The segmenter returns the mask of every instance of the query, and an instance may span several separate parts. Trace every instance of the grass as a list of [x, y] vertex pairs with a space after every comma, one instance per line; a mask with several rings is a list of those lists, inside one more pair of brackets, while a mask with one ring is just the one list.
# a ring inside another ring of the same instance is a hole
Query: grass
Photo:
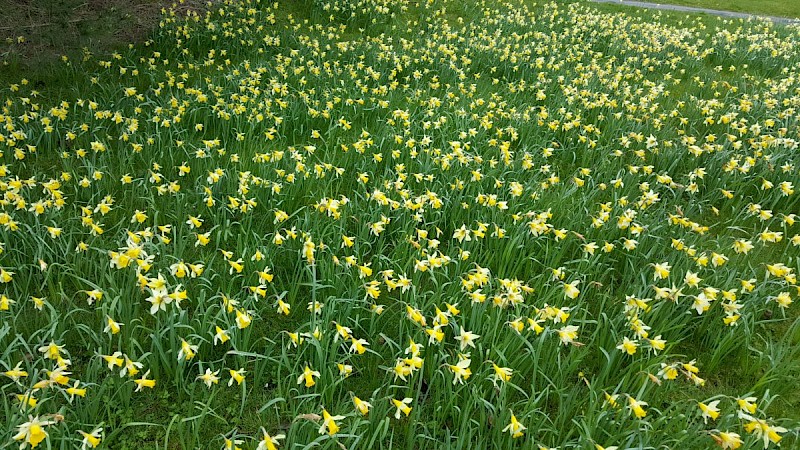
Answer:
[[800, 18], [800, 4], [792, 1], [772, 0], [756, 1], [748, 0], [663, 0], [658, 2], [659, 3], [718, 10], [770, 16], [794, 18]]
[[[48, 29], [6, 49], [0, 138], [0, 278], [4, 288], [0, 303], [0, 444], [73, 448], [99, 440], [109, 448], [310, 448], [595, 448], [710, 448], [724, 438], [729, 448], [796, 447], [800, 405], [794, 382], [800, 374], [800, 321], [796, 304], [798, 264], [796, 134], [798, 127], [800, 36], [794, 28], [581, 3], [415, 2], [371, 0], [287, 1], [229, 0], [204, 9], [177, 3], [137, 45], [121, 45], [107, 30], [130, 20], [128, 6], [58, 43], [78, 5], [64, 1], [43, 6], [60, 24], [37, 17]], [[22, 56], [41, 42], [53, 51], [41, 58], [51, 76]], [[98, 50], [62, 61], [59, 53], [79, 50], [89, 38]]]
[[[53, 90], [53, 97], [65, 96], [72, 81], [72, 74], [59, 63], [64, 57], [74, 62], [127, 49], [132, 43], [143, 44], [158, 25], [162, 8], [171, 6], [172, 2], [160, 0], [107, 1], [57, 0], [38, 1], [18, 0], [0, 0], [0, 8], [3, 12], [3, 23], [0, 27], [0, 78], [10, 83], [19, 81], [20, 75], [25, 74], [31, 79], [36, 89], [43, 93]], [[184, 0], [178, 9], [201, 8], [202, 4]]]

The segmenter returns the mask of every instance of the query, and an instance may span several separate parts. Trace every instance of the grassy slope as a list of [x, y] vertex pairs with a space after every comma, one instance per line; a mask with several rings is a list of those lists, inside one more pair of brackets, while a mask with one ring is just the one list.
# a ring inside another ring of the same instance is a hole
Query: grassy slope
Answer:
[[[64, 18], [82, 2], [64, 0], [47, 6], [49, 15], [60, 18], [55, 25], [24, 27], [37, 23], [33, 21], [24, 22], [33, 16], [22, 13], [13, 19], [23, 23], [22, 27], [29, 31], [17, 34], [14, 30], [3, 30], [8, 37], [25, 35], [27, 44], [12, 44], [7, 47], [0, 47], [0, 56], [7, 52], [5, 62], [0, 69], [0, 83], [17, 82], [22, 78], [39, 79], [44, 92], [60, 92], [69, 91], [72, 85], [88, 82], [88, 74], [69, 71], [70, 78], [61, 78], [59, 58], [61, 54], [79, 55], [82, 47], [89, 46], [93, 52], [107, 52], [125, 43], [125, 37], [142, 39], [147, 33], [139, 33], [121, 38], [115, 29], [135, 22], [123, 2], [121, 8], [103, 16], [103, 21], [87, 25], [65, 39], [63, 32], [74, 25]], [[725, 2], [710, 0], [663, 0], [670, 3], [737, 11], [796, 17], [800, 17], [800, 2], [778, 1], [755, 2], [744, 0]], [[192, 410], [185, 411], [165, 398], [153, 395], [136, 404], [133, 411], [125, 412], [138, 421], [162, 423], [174, 414], [190, 414]], [[800, 345], [800, 328], [796, 317], [790, 317], [785, 320], [765, 323], [761, 330], [763, 336], [775, 339], [782, 350], [772, 350], [774, 355]], [[721, 376], [712, 380], [715, 393], [735, 395], [743, 391], [742, 386], [751, 386], [752, 380], [742, 380], [735, 377]], [[772, 411], [776, 416], [800, 419], [800, 395], [784, 397], [774, 405]], [[144, 439], [149, 439], [153, 436], [143, 432], [129, 434], [122, 442], [136, 446]], [[237, 398], [232, 397], [221, 412], [225, 416], [235, 416], [239, 406]], [[242, 407], [250, 409], [270, 398], [266, 391], [263, 397], [252, 395]], [[207, 431], [209, 437], [228, 430], [229, 424], [217, 424], [218, 428], [211, 426]], [[685, 15], [664, 13], [665, 21], [680, 22]], [[242, 429], [255, 428], [255, 424], [249, 424], [250, 418], [241, 417], [239, 425]], [[753, 351], [767, 351], [768, 343], [753, 342]], [[304, 15], [302, 8], [290, 1], [296, 17]], [[0, 11], [15, 11], [6, 8], [11, 0], [0, 0]], [[615, 7], [599, 6], [601, 10], [613, 11]], [[32, 58], [26, 56], [32, 49], [37, 56]], [[800, 363], [795, 352], [795, 370]], [[696, 392], [686, 392], [687, 398], [695, 396]], [[718, 24], [714, 19], [702, 19], [713, 23]], [[468, 11], [464, 9], [463, 14], [468, 15]], [[53, 99], [61, 98], [54, 94]], [[793, 442], [788, 442], [790, 449]]]
[[746, 13], [784, 17], [796, 17], [800, 18], [800, 2], [792, 0], [762, 0], [758, 1], [748, 0], [660, 0], [655, 3], [674, 4], [684, 6], [704, 8]]
[[[53, 98], [65, 95], [76, 80], [60, 61], [64, 57], [71, 61], [81, 60], [91, 55], [104, 55], [127, 47], [132, 43], [140, 43], [146, 40], [158, 25], [162, 8], [173, 4], [168, 0], [47, 0], [41, 1], [19, 0], [0, 0], [2, 19], [0, 26], [0, 83], [18, 83], [21, 78], [29, 78], [41, 93], [52, 91]], [[185, 7], [198, 7], [201, 2], [186, 2]]]

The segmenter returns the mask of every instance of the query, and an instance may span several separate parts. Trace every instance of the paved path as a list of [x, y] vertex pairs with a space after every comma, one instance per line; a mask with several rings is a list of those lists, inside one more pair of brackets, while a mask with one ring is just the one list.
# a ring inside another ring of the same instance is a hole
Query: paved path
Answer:
[[662, 9], [666, 10], [695, 13], [703, 13], [730, 18], [755, 19], [765, 19], [770, 20], [776, 23], [789, 24], [800, 24], [800, 19], [786, 18], [787, 17], [766, 16], [711, 9], [681, 6], [679, 5], [663, 4], [629, 0], [589, 0], [598, 3], [606, 3], [646, 8]]

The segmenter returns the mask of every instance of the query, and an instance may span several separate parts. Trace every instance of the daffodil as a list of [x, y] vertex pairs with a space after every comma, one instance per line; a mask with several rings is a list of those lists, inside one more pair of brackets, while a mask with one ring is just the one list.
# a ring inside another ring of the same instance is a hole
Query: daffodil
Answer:
[[107, 316], [106, 321], [106, 327], [104, 328], [104, 332], [109, 333], [113, 334], [112, 335], [116, 334], [120, 332], [121, 328], [124, 324], [119, 323], [115, 321], [109, 316]]
[[14, 440], [21, 441], [20, 449], [24, 449], [29, 445], [33, 448], [35, 448], [48, 437], [48, 433], [45, 431], [45, 427], [54, 424], [54, 421], [46, 420], [39, 420], [39, 417], [29, 416], [28, 422], [18, 425], [18, 433], [13, 438]]
[[653, 279], [656, 280], [665, 279], [670, 276], [670, 272], [671, 266], [666, 262], [662, 263], [654, 264], [654, 274]]
[[717, 434], [711, 434], [712, 437], [717, 444], [724, 450], [735, 450], [741, 447], [743, 442], [739, 434], [732, 432], [720, 432]]
[[462, 384], [470, 377], [472, 372], [469, 367], [472, 361], [468, 358], [461, 358], [455, 365], [448, 365], [448, 368], [452, 371], [454, 375], [453, 384], [459, 383]]
[[563, 284], [565, 298], [573, 299], [577, 298], [581, 291], [577, 287], [581, 280], [575, 280], [571, 282]]
[[143, 388], [154, 388], [155, 384], [156, 384], [156, 380], [147, 378], [150, 372], [149, 369], [141, 378], [133, 380], [137, 386], [134, 392], [139, 392]]
[[707, 404], [699, 401], [698, 406], [702, 412], [702, 416], [705, 424], [707, 424], [708, 419], [710, 418], [715, 421], [719, 416], [719, 410], [717, 407], [720, 401], [718, 399]]
[[19, 361], [13, 369], [3, 372], [4, 375], [8, 377], [15, 382], [19, 382], [20, 378], [28, 377], [28, 372], [22, 369], [22, 361]]
[[648, 405], [646, 402], [640, 401], [628, 395], [629, 405], [630, 409], [638, 419], [644, 418], [647, 414], [646, 410], [642, 407]]
[[38, 351], [44, 354], [48, 359], [55, 360], [59, 359], [64, 348], [64, 345], [60, 346], [52, 342], [47, 345], [39, 347]]
[[740, 412], [739, 415], [740, 418], [747, 421], [744, 426], [746, 432], [755, 434], [757, 437], [762, 439], [765, 449], [769, 446], [770, 442], [777, 444], [783, 439], [780, 433], [785, 433], [788, 431], [785, 427], [771, 425], [765, 420], [755, 418], [749, 415]]
[[299, 376], [297, 380], [297, 384], [305, 383], [305, 387], [309, 388], [314, 386], [316, 384], [315, 379], [322, 375], [317, 371], [311, 370], [307, 364], [303, 370], [303, 374]]
[[[124, 364], [120, 371], [120, 377], [124, 377], [126, 374], [131, 377], [135, 376], [144, 365], [140, 362], [134, 361], [130, 359], [127, 355], [124, 355]], [[107, 360], [110, 369], [112, 365], [112, 363], [117, 365], [118, 359], [115, 358], [111, 360]]]
[[72, 401], [76, 395], [80, 397], [86, 397], [86, 388], [80, 388], [80, 381], [76, 380], [73, 385], [73, 386], [66, 389], [66, 393], [70, 396], [70, 401]]
[[233, 439], [225, 438], [223, 450], [243, 450], [238, 446], [242, 444], [243, 444], [244, 441], [240, 439]]
[[578, 326], [573, 325], [569, 325], [563, 327], [557, 331], [562, 344], [567, 345], [575, 342], [579, 328]]
[[291, 305], [285, 302], [281, 299], [279, 298], [277, 301], [277, 306], [278, 312], [284, 315], [289, 316], [290, 312]]
[[361, 355], [366, 352], [366, 346], [370, 344], [364, 339], [358, 339], [352, 338], [351, 341], [350, 351], [357, 354]]
[[97, 428], [88, 433], [80, 430], [77, 431], [83, 438], [81, 448], [81, 450], [84, 450], [88, 448], [95, 448], [99, 446], [101, 442], [101, 434], [104, 428]]
[[459, 344], [460, 350], [463, 351], [468, 347], [475, 348], [475, 342], [480, 336], [476, 334], [465, 330], [461, 325], [459, 334], [454, 336], [454, 337]]
[[21, 409], [26, 409], [26, 407], [31, 409], [35, 408], [38, 403], [38, 399], [33, 396], [34, 391], [30, 391], [23, 394], [15, 394], [16, 397], [20, 404]]
[[207, 387], [211, 388], [213, 384], [218, 384], [219, 380], [218, 376], [219, 372], [218, 370], [212, 372], [210, 368], [206, 368], [205, 373], [198, 376], [197, 379], [202, 380]]
[[497, 380], [508, 383], [513, 375], [513, 369], [506, 367], [501, 367], [496, 364], [492, 361], [492, 365], [494, 372], [492, 379], [495, 384]]
[[372, 407], [372, 403], [362, 400], [358, 396], [354, 396], [353, 399], [354, 404], [359, 413], [365, 416], [369, 413], [369, 411]]
[[742, 412], [750, 414], [754, 414], [757, 410], [756, 397], [747, 397], [745, 398], [741, 398], [737, 399], [737, 404]]
[[215, 331], [213, 340], [213, 344], [216, 345], [219, 343], [223, 344], [230, 340], [230, 336], [228, 332], [220, 327], [215, 325]]
[[236, 310], [236, 323], [238, 328], [241, 329], [247, 328], [252, 322], [252, 318], [248, 312], [243, 310]]
[[229, 369], [229, 373], [231, 377], [228, 382], [228, 386], [231, 386], [235, 381], [239, 386], [244, 381], [246, 372], [243, 367], [237, 370]]
[[413, 408], [410, 405], [413, 400], [412, 398], [404, 398], [400, 400], [393, 398], [392, 397], [391, 401], [396, 408], [395, 417], [396, 419], [400, 419], [402, 413], [408, 416]]
[[332, 416], [327, 410], [323, 408], [323, 421], [321, 427], [320, 425], [319, 433], [323, 435], [326, 431], [329, 436], [335, 435], [339, 431], [340, 427], [336, 423], [337, 420], [342, 420], [346, 417], [340, 415]]
[[519, 422], [515, 415], [514, 415], [512, 411], [509, 424], [501, 431], [511, 433], [512, 438], [518, 438], [524, 435], [524, 432], [527, 428]]
[[630, 340], [628, 337], [624, 337], [622, 343], [617, 346], [617, 349], [623, 351], [629, 355], [634, 355], [638, 347], [638, 342]]
[[189, 343], [185, 340], [181, 338], [181, 348], [178, 353], [177, 358], [178, 361], [188, 361], [194, 358], [198, 349], [198, 345], [193, 345]]
[[261, 440], [260, 440], [256, 450], [277, 450], [279, 444], [279, 440], [285, 439], [285, 434], [278, 434], [274, 436], [269, 435], [263, 428], [261, 429], [263, 436]]

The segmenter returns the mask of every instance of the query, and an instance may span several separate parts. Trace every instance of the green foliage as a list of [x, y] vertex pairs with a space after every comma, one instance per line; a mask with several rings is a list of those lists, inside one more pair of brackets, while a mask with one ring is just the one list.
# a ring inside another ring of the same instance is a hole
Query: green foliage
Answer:
[[427, 2], [287, 2], [228, 0], [201, 11], [174, 6], [162, 17], [157, 32], [145, 44], [109, 55], [62, 62], [65, 93], [41, 95], [32, 75], [0, 89], [0, 191], [0, 283], [0, 442], [66, 448], [99, 444], [111, 448], [471, 448], [712, 448], [754, 448], [797, 444], [800, 323], [793, 300], [798, 296], [797, 167], [800, 43], [799, 29], [762, 23], [658, 20], [575, 3]]

